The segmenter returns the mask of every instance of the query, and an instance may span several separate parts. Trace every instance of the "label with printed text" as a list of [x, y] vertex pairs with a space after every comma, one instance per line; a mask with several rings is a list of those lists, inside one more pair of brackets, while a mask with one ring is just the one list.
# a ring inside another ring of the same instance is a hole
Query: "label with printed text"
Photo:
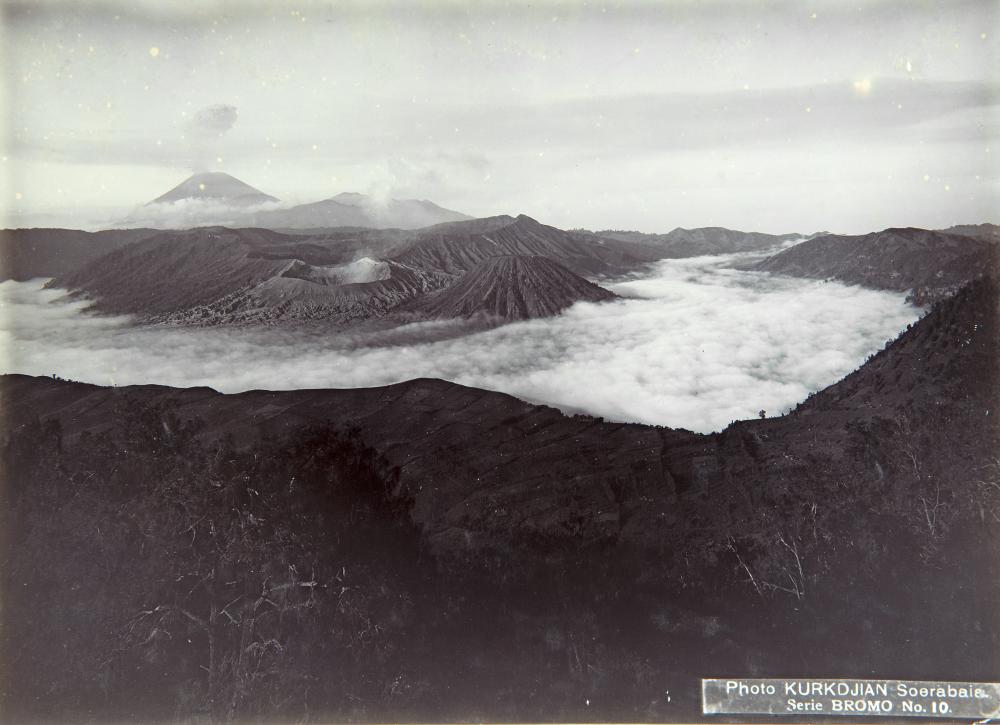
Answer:
[[780, 679], [734, 679], [702, 679], [703, 714], [754, 714], [806, 716], [812, 715], [869, 717], [876, 716], [983, 720], [1000, 717], [1000, 683], [906, 681], [902, 680], [832, 679], [794, 678]]

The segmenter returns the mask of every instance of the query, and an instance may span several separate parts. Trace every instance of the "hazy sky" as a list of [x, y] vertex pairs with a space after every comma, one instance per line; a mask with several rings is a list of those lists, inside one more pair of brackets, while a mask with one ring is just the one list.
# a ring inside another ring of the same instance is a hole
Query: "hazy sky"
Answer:
[[324, 2], [32, 2], [4, 2], [3, 63], [5, 147], [0, 181], [6, 225], [88, 226], [114, 220], [183, 180], [194, 169], [222, 169], [288, 203], [318, 200], [346, 190], [424, 198], [469, 214], [524, 213], [560, 227], [625, 228], [653, 231], [711, 225], [776, 232], [821, 230], [860, 232], [902, 225], [935, 227], [997, 219], [1000, 184], [1000, 1], [849, 0], [484, 3], [480, 2], [362, 3]]

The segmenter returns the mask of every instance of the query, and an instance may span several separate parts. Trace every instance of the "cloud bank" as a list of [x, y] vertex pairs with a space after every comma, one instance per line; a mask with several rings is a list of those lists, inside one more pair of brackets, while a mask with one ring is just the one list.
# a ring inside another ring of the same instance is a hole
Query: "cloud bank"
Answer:
[[129, 228], [146, 227], [168, 229], [189, 229], [194, 227], [210, 225], [243, 226], [248, 225], [248, 214], [287, 208], [290, 204], [281, 201], [267, 202], [249, 206], [237, 206], [222, 200], [207, 198], [190, 198], [167, 203], [147, 204], [135, 208], [125, 217], [111, 224], [105, 224], [100, 228]]
[[457, 337], [463, 323], [414, 324], [387, 334], [337, 336], [327, 328], [261, 329], [136, 328], [124, 317], [97, 317], [84, 312], [85, 303], [62, 301], [60, 291], [41, 289], [42, 282], [1, 282], [0, 349], [7, 351], [2, 371], [58, 376], [101, 384], [157, 383], [178, 386], [207, 385], [227, 393], [263, 387], [273, 389], [377, 386], [419, 377], [437, 377], [467, 385], [506, 392], [527, 400], [622, 421], [631, 421], [710, 432], [763, 410], [774, 416], [846, 375], [920, 314], [905, 302], [903, 296], [832, 283], [771, 276], [728, 268], [733, 256], [664, 261], [649, 276], [609, 286], [629, 299], [603, 304], [579, 303], [557, 318], [528, 321]]

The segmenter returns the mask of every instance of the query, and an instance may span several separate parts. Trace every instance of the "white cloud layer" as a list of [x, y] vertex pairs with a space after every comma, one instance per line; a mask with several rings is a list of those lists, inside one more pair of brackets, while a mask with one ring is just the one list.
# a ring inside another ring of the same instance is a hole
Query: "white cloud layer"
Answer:
[[776, 415], [849, 373], [920, 314], [899, 295], [825, 282], [771, 276], [726, 268], [733, 256], [662, 261], [649, 276], [609, 286], [629, 299], [603, 304], [579, 303], [557, 318], [528, 321], [458, 337], [462, 323], [412, 325], [392, 333], [338, 335], [308, 327], [289, 329], [240, 329], [136, 328], [124, 317], [98, 317], [83, 312], [86, 303], [61, 300], [61, 292], [41, 289], [42, 282], [0, 282], [0, 350], [7, 351], [0, 364], [4, 372], [47, 374], [101, 384], [157, 383], [178, 386], [207, 385], [227, 393], [264, 387], [271, 389], [377, 386], [419, 377], [437, 377], [467, 385], [502, 391], [532, 401], [621, 421], [635, 421], [707, 432], [724, 428], [731, 420], [755, 417], [761, 408]]
[[247, 214], [287, 208], [289, 204], [281, 201], [265, 202], [259, 204], [238, 206], [228, 203], [224, 200], [208, 198], [187, 198], [167, 203], [147, 204], [135, 207], [125, 218], [104, 227], [137, 228], [146, 227], [172, 229], [187, 229], [198, 226], [216, 225], [237, 226], [246, 224]]

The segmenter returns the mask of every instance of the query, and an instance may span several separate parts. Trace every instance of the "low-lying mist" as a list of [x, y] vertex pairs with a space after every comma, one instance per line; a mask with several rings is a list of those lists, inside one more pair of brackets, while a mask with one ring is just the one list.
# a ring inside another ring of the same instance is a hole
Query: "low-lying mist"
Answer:
[[512, 394], [526, 400], [618, 421], [642, 422], [706, 432], [722, 429], [733, 420], [781, 413], [850, 372], [918, 317], [920, 310], [905, 303], [904, 296], [828, 282], [779, 277], [729, 268], [736, 255], [662, 261], [644, 277], [606, 286], [627, 299], [605, 304], [578, 303], [559, 317], [521, 322], [487, 330], [460, 321], [412, 324], [389, 332], [342, 332], [327, 326], [207, 329], [135, 326], [128, 317], [100, 317], [85, 312], [86, 302], [66, 300], [62, 291], [43, 289], [44, 280], [0, 283], [0, 361], [3, 371], [60, 377], [100, 384], [207, 385], [224, 392], [270, 389], [377, 386], [419, 377], [433, 377]]

